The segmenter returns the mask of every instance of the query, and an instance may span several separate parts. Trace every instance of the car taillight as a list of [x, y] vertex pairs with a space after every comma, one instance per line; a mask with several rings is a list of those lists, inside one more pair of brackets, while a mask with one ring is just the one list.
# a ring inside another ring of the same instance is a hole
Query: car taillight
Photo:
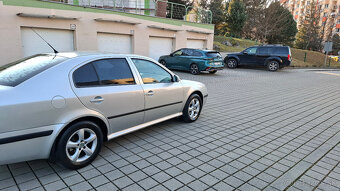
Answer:
[[288, 54], [288, 60], [291, 61], [291, 56], [292, 55]]

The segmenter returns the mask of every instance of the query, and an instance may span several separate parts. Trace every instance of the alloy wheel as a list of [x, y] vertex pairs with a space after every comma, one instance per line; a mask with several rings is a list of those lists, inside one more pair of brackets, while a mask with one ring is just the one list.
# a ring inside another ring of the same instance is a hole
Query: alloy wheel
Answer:
[[197, 116], [198, 117], [200, 110], [200, 102], [197, 98], [193, 98], [190, 103], [188, 109], [188, 113], [191, 120], [196, 120]]
[[166, 66], [166, 63], [163, 59], [160, 63], [164, 66]]
[[229, 68], [235, 68], [237, 64], [235, 60], [233, 59], [230, 60], [229, 59], [227, 64]]
[[276, 71], [278, 68], [278, 64], [275, 62], [270, 62], [268, 66], [269, 70], [272, 71]]
[[192, 64], [190, 68], [191, 73], [195, 75], [196, 74], [198, 74], [199, 70], [197, 65], [196, 64]]
[[96, 150], [98, 141], [96, 133], [92, 130], [87, 128], [82, 128], [84, 129], [80, 129], [72, 134], [68, 140], [66, 146], [66, 152], [67, 156], [71, 161], [76, 162], [82, 162], [86, 160], [92, 156], [95, 151]]

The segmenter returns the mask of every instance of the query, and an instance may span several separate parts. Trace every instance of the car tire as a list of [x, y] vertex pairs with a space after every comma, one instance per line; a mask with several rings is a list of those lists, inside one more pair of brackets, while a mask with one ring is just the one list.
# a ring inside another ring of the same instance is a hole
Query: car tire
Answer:
[[203, 101], [202, 103], [202, 98], [197, 94], [192, 94], [188, 99], [183, 110], [183, 115], [182, 117], [185, 122], [190, 123], [195, 121], [198, 119], [202, 109]]
[[228, 68], [233, 69], [237, 67], [238, 65], [238, 63], [236, 59], [232, 58], [230, 59], [228, 59], [226, 65]]
[[210, 74], [214, 74], [217, 73], [217, 70], [212, 70], [214, 71], [209, 71]]
[[267, 69], [272, 72], [273, 72], [277, 71], [280, 67], [278, 62], [274, 60], [270, 60], [272, 61], [269, 61], [267, 65]]
[[198, 75], [200, 73], [199, 68], [197, 64], [191, 64], [190, 67], [190, 73], [194, 75]]
[[161, 64], [166, 67], [166, 62], [163, 60], [161, 60], [160, 63]]
[[100, 151], [102, 146], [103, 140], [103, 133], [98, 125], [90, 121], [82, 121], [74, 124], [67, 128], [67, 129], [61, 136], [57, 144], [56, 151], [57, 162], [61, 163], [64, 167], [75, 170], [84, 167], [88, 165], [96, 158]]

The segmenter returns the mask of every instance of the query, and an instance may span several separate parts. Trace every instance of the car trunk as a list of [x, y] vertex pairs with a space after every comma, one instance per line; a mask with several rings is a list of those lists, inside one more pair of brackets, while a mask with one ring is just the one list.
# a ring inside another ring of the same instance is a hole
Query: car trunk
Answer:
[[213, 65], [217, 65], [215, 66], [222, 65], [223, 63], [223, 59], [220, 53], [215, 51], [209, 51], [211, 52], [206, 52], [207, 60], [209, 60], [209, 64], [210, 62]]

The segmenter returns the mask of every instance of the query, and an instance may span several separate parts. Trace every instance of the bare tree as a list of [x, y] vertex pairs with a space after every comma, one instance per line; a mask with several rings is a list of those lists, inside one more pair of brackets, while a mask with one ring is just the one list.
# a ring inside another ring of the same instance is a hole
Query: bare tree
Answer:
[[304, 19], [301, 19], [301, 26], [297, 35], [297, 38], [295, 44], [296, 48], [316, 50], [318, 51], [321, 50], [322, 38], [320, 26], [320, 17], [321, 11], [317, 6], [316, 2], [312, 1], [311, 1], [309, 5], [307, 5], [306, 10], [306, 14]]

